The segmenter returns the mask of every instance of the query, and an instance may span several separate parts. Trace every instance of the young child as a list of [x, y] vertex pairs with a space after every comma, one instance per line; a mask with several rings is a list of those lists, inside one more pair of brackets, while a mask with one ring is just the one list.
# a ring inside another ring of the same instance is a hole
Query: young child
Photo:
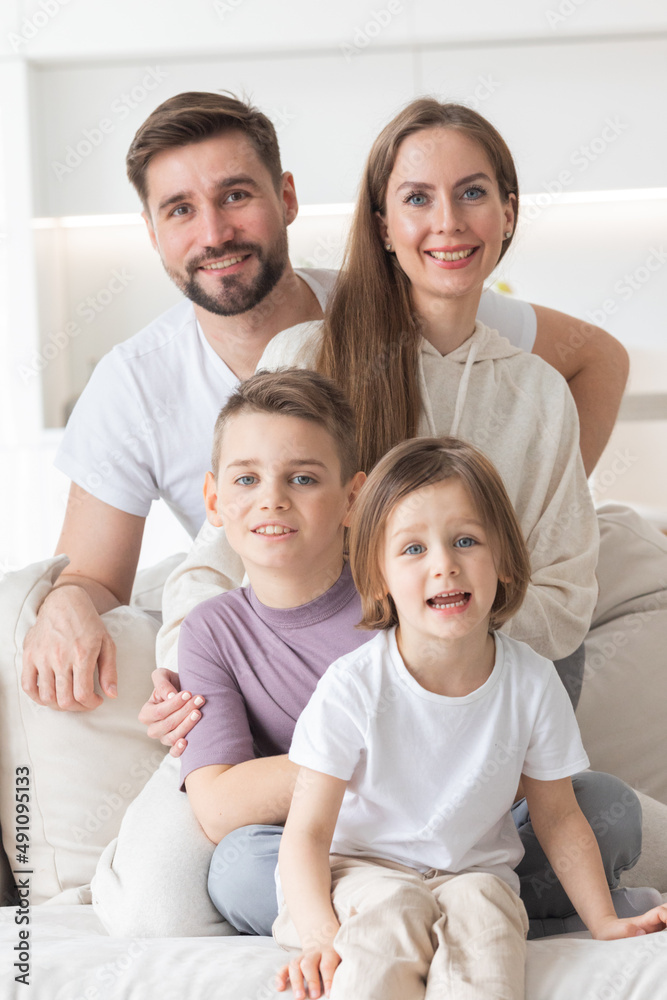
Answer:
[[350, 561], [363, 606], [362, 627], [382, 630], [369, 643], [337, 660], [325, 673], [297, 723], [289, 756], [301, 768], [280, 848], [279, 874], [285, 900], [273, 929], [279, 945], [302, 950], [279, 974], [278, 989], [291, 983], [296, 998], [320, 996], [321, 989], [338, 1000], [418, 1000], [506, 1000], [523, 998], [526, 920], [515, 869], [523, 850], [509, 812], [522, 778], [535, 831], [557, 875], [594, 938], [611, 939], [661, 930], [667, 922], [667, 905], [621, 921], [614, 912], [596, 841], [574, 798], [570, 776], [588, 764], [568, 696], [551, 662], [497, 630], [520, 606], [531, 574], [525, 544], [501, 479], [489, 461], [473, 447], [450, 438], [409, 440], [390, 451], [373, 470], [352, 511]]

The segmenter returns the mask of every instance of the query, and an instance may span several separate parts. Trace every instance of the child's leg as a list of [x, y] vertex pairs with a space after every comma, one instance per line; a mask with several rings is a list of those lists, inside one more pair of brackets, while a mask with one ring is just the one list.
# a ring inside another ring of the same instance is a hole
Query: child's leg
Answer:
[[[336, 1000], [419, 1000], [424, 996], [426, 978], [433, 953], [432, 926], [440, 914], [436, 899], [426, 886], [422, 876], [403, 866], [391, 866], [365, 859], [332, 856], [332, 899], [341, 927], [334, 941], [334, 947], [342, 959], [334, 975], [331, 997]], [[274, 925], [274, 939], [284, 948], [298, 948], [298, 935], [284, 907]]]
[[271, 935], [272, 926], [277, 914], [275, 882], [275, 872], [283, 826], [251, 825], [237, 829], [221, 840], [212, 856], [208, 877], [208, 891], [213, 904], [226, 920], [242, 934]]
[[481, 873], [467, 873], [448, 878], [431, 880], [432, 891], [442, 913], [432, 928], [437, 944], [427, 981], [426, 1000], [524, 1000], [525, 942], [528, 925], [525, 909], [520, 899], [504, 881], [493, 875]]

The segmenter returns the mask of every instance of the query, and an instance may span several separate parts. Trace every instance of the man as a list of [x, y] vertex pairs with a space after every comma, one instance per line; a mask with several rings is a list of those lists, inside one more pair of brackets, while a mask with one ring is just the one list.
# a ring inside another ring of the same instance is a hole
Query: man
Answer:
[[[288, 260], [286, 227], [295, 219], [298, 207], [292, 174], [282, 171], [275, 131], [267, 118], [249, 105], [218, 94], [186, 93], [169, 99], [152, 113], [136, 135], [128, 154], [128, 174], [141, 199], [150, 239], [170, 277], [186, 299], [100, 361], [70, 420], [56, 464], [73, 479], [57, 553], [67, 552], [71, 563], [45, 600], [24, 646], [23, 690], [37, 703], [71, 711], [92, 710], [103, 701], [92, 686], [96, 667], [103, 696], [116, 697], [115, 648], [99, 616], [111, 608], [129, 601], [150, 501], [162, 496], [194, 537], [205, 518], [199, 484], [206, 469], [213, 418], [238, 381], [254, 373], [268, 343], [281, 331], [298, 337], [300, 325], [320, 320], [334, 274], [326, 271], [295, 271]], [[627, 376], [627, 352], [604, 331], [560, 313], [486, 293], [479, 316], [514, 342], [542, 356], [567, 378], [580, 415], [582, 456], [590, 474], [611, 433]], [[165, 742], [172, 742], [184, 733], [175, 729], [176, 718], [162, 724], [158, 705], [151, 720], [160, 724]], [[180, 715], [195, 707], [187, 700]]]

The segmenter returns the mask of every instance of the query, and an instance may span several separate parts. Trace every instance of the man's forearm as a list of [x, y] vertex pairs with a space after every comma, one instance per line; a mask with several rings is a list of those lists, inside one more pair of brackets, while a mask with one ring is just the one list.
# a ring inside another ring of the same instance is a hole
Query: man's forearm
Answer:
[[100, 615], [118, 606], [122, 603], [108, 588], [94, 579], [74, 573], [62, 573], [58, 579], [51, 592], [67, 587], [76, 586], [83, 590], [89, 597], [96, 611]]
[[265, 825], [284, 824], [289, 810], [299, 767], [289, 761], [286, 755], [249, 760], [233, 766], [220, 774], [204, 789], [198, 788], [197, 793], [190, 796], [194, 812], [209, 839], [216, 844], [230, 832], [246, 825], [257, 824]]

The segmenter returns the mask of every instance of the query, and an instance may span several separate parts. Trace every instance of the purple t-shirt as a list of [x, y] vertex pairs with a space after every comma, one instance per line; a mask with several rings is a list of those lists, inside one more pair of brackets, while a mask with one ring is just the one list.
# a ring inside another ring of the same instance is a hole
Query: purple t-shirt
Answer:
[[347, 563], [336, 583], [323, 595], [304, 605], [290, 609], [274, 609], [261, 604], [251, 587], [236, 589], [203, 602], [186, 617], [179, 634], [178, 658], [181, 687], [206, 697], [201, 719], [188, 736], [188, 744], [181, 758], [181, 781], [196, 768], [214, 764], [233, 765], [257, 757], [288, 753], [296, 721], [327, 667], [335, 660], [370, 640], [375, 633], [354, 628], [361, 618], [360, 600]]

